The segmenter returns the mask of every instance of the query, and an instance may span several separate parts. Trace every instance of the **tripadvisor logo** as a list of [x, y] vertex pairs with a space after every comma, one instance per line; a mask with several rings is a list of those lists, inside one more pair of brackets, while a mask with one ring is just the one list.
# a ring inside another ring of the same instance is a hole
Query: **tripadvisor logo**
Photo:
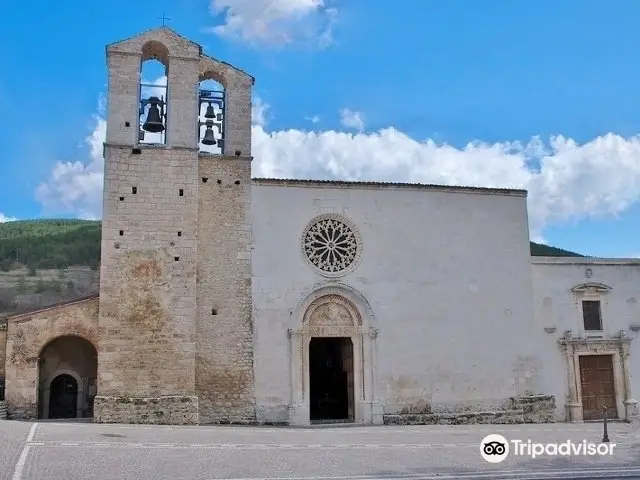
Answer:
[[498, 434], [490, 434], [481, 441], [480, 448], [481, 455], [488, 463], [499, 463], [506, 459], [509, 453], [509, 444], [505, 437]]
[[585, 441], [579, 442], [574, 442], [570, 440], [560, 443], [547, 443], [533, 442], [530, 440], [512, 440], [509, 442], [504, 436], [497, 434], [490, 434], [483, 439], [480, 444], [480, 453], [484, 460], [490, 463], [499, 463], [505, 460], [510, 452], [515, 456], [527, 456], [533, 458], [541, 456], [595, 456], [612, 455], [616, 444], [612, 443], [603, 443], [597, 444]]

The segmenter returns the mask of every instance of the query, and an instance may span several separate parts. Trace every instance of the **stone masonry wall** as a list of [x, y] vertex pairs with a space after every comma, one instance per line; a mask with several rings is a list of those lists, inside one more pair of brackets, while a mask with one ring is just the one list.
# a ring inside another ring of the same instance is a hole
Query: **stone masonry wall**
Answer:
[[98, 328], [98, 298], [95, 297], [72, 303], [10, 318], [7, 327], [6, 376], [6, 401], [9, 418], [20, 419], [31, 419], [37, 417], [38, 367], [38, 359], [43, 348], [50, 342], [59, 337], [68, 335], [79, 336], [96, 346], [100, 343]]
[[[110, 397], [193, 395], [195, 370], [196, 256], [197, 185], [197, 157], [193, 150], [142, 147], [140, 154], [133, 154], [131, 148], [107, 146], [104, 207], [102, 230], [102, 249], [100, 307], [100, 326], [103, 336], [99, 349], [98, 395]], [[106, 416], [106, 412], [96, 410], [96, 417]], [[104, 400], [95, 406], [109, 404]]]
[[547, 395], [532, 395], [528, 396], [512, 397], [499, 408], [491, 411], [479, 411], [475, 410], [463, 411], [436, 412], [432, 411], [413, 413], [390, 414], [384, 415], [384, 423], [388, 425], [417, 425], [434, 424], [447, 425], [452, 424], [456, 425], [467, 424], [511, 424], [534, 423], [554, 423], [555, 397]]
[[252, 304], [251, 299], [251, 233], [250, 220], [251, 164], [249, 159], [245, 158], [202, 155], [199, 160], [198, 263], [198, 305], [196, 347], [197, 354], [196, 369], [196, 391], [199, 398], [201, 423], [245, 423], [255, 421], [254, 392]]
[[4, 378], [5, 374], [5, 369], [6, 347], [6, 325], [0, 325], [0, 378]]
[[98, 423], [158, 424], [189, 425], [198, 423], [198, 399], [194, 396], [166, 396], [159, 398], [129, 397], [103, 397], [96, 397], [95, 406], [96, 414], [93, 419]]
[[[202, 47], [164, 26], [107, 46], [109, 78], [102, 246], [100, 327], [105, 333], [100, 353], [99, 382], [94, 415], [102, 421], [186, 422], [249, 421], [254, 418], [253, 391], [249, 198], [250, 193], [251, 99], [252, 76], [202, 54]], [[153, 57], [168, 67], [167, 145], [152, 147], [137, 144], [139, 63]], [[221, 81], [226, 93], [224, 150], [230, 157], [206, 155], [198, 160], [198, 82], [210, 78]], [[194, 393], [201, 398], [184, 402], [175, 399], [194, 398]], [[200, 182], [202, 176], [212, 177], [210, 183]], [[206, 412], [199, 418], [198, 409]]]

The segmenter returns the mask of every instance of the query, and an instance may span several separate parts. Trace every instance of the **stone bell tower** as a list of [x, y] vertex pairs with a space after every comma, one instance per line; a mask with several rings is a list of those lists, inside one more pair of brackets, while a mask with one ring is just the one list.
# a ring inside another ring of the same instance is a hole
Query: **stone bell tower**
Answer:
[[[250, 238], [251, 91], [254, 79], [240, 70], [202, 54], [202, 47], [163, 26], [107, 47], [108, 81], [107, 130], [104, 148], [105, 165], [103, 210], [98, 361], [98, 388], [93, 415], [97, 422], [165, 423], [172, 424], [238, 421], [252, 421], [255, 417], [253, 395]], [[167, 82], [144, 86], [141, 76], [141, 64], [150, 59], [158, 60], [165, 67]], [[212, 79], [223, 85], [225, 91], [201, 90], [201, 82]]]

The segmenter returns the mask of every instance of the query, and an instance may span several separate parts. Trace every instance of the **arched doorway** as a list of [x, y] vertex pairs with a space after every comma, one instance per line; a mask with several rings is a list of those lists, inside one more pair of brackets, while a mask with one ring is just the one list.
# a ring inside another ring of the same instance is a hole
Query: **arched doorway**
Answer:
[[38, 416], [43, 419], [66, 418], [89, 418], [93, 416], [93, 399], [96, 395], [97, 375], [97, 351], [90, 341], [78, 336], [60, 336], [49, 342], [42, 350], [38, 359], [39, 380], [38, 399]]
[[382, 423], [382, 413], [375, 396], [375, 378], [373, 365], [375, 340], [378, 330], [367, 325], [356, 304], [344, 295], [342, 289], [329, 287], [315, 292], [296, 308], [301, 320], [298, 328], [288, 330], [291, 341], [291, 377], [292, 391], [290, 425], [308, 425], [312, 423], [349, 422], [369, 424]]
[[78, 396], [78, 383], [74, 377], [68, 374], [61, 374], [54, 378], [50, 386], [49, 411], [48, 418], [52, 419], [65, 418], [77, 418]]

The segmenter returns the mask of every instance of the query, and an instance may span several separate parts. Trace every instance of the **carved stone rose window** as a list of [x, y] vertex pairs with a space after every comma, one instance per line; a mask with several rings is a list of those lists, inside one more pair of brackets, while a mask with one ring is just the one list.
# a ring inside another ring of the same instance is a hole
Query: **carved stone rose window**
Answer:
[[303, 233], [302, 242], [303, 254], [310, 265], [322, 275], [331, 277], [344, 275], [356, 268], [361, 252], [361, 243], [358, 231], [350, 221], [337, 215], [328, 214], [319, 216], [312, 220]]

